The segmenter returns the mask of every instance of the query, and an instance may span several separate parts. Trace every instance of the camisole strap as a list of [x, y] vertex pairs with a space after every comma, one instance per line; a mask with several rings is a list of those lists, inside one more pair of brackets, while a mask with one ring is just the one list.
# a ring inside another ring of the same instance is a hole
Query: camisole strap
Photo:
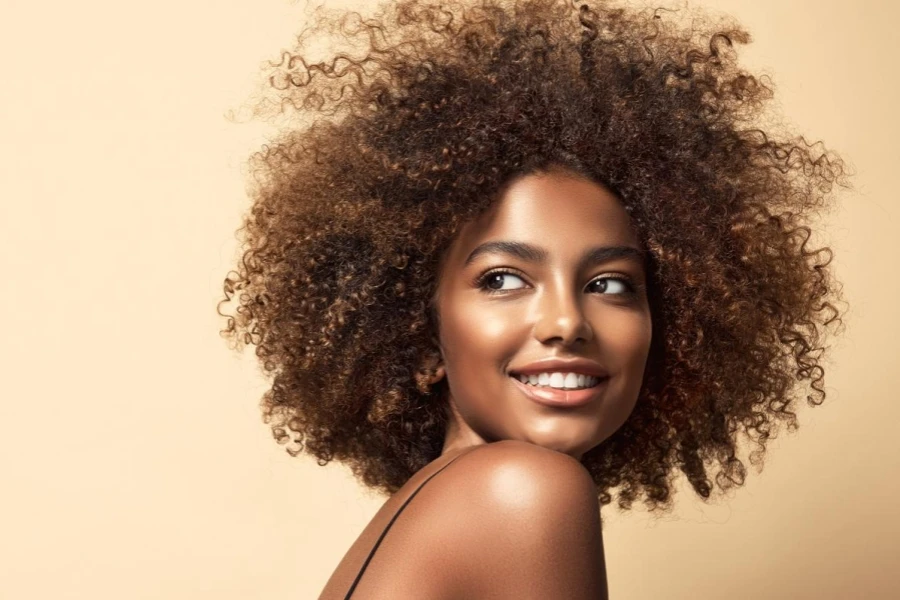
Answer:
[[372, 559], [374, 554], [389, 530], [400, 514], [410, 502], [429, 481], [460, 457], [468, 453], [471, 449], [461, 453], [431, 475], [423, 482], [417, 488], [406, 500], [388, 524], [374, 545], [350, 588], [347, 593], [344, 600], [349, 600], [352, 594], [356, 588], [365, 570]]

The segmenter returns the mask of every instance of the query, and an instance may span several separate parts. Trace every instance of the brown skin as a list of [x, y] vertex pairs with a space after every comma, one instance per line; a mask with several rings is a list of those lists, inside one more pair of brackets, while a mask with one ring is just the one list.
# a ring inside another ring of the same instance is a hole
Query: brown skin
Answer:
[[[442, 359], [432, 382], [448, 377], [450, 420], [442, 452], [503, 439], [525, 441], [578, 458], [610, 437], [628, 418], [638, 398], [652, 336], [651, 316], [646, 294], [644, 263], [621, 258], [602, 264], [578, 265], [584, 252], [599, 246], [626, 246], [640, 250], [640, 243], [620, 202], [609, 190], [574, 173], [559, 170], [533, 174], [514, 180], [491, 209], [464, 227], [450, 248], [443, 266], [437, 294]], [[588, 404], [573, 408], [549, 408], [526, 398], [508, 375], [510, 370], [550, 357], [587, 358], [607, 368], [611, 378], [599, 396]], [[467, 258], [480, 243], [511, 240], [545, 249], [548, 257], [542, 264], [503, 253], [483, 253], [466, 265]]]
[[[415, 474], [408, 483], [382, 506], [336, 568], [318, 599], [343, 600], [352, 587], [352, 600], [466, 600], [470, 599], [561, 600], [605, 600], [608, 596], [604, 549], [595, 487], [587, 471], [572, 457], [525, 442], [506, 440], [450, 450]], [[403, 504], [424, 481], [435, 474], [391, 526], [354, 589], [352, 585], [375, 544]]]

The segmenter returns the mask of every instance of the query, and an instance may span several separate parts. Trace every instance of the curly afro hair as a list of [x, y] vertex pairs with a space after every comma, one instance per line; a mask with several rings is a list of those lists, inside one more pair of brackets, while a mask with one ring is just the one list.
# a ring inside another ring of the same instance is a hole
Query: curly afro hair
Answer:
[[[627, 422], [606, 441], [580, 458], [596, 484], [601, 506], [612, 502], [611, 488], [618, 488], [618, 507], [628, 509], [641, 497], [649, 510], [672, 508], [672, 484], [678, 468], [705, 502], [714, 490], [710, 470], [722, 492], [744, 484], [745, 464], [736, 455], [739, 432], [756, 444], [749, 461], [761, 470], [767, 441], [786, 420], [789, 432], [798, 428], [796, 414], [790, 410], [803, 395], [811, 406], [825, 400], [822, 364], [829, 331], [842, 329], [840, 287], [829, 268], [832, 252], [810, 245], [812, 219], [830, 206], [833, 184], [849, 188], [843, 161], [820, 143], [778, 132], [764, 111], [773, 88], [766, 77], [752, 75], [737, 66], [735, 43], [748, 44], [747, 31], [729, 20], [694, 17], [690, 27], [670, 21], [671, 11], [622, 9], [602, 0], [404, 0], [380, 6], [374, 16], [318, 9], [292, 51], [266, 68], [268, 97], [254, 106], [255, 117], [270, 112], [292, 123], [250, 158], [253, 202], [238, 232], [242, 241], [236, 271], [229, 271], [218, 313], [228, 319], [221, 333], [237, 349], [252, 344], [271, 385], [261, 400], [264, 420], [292, 456], [306, 451], [324, 465], [333, 459], [345, 463], [365, 486], [389, 495], [443, 451], [448, 391], [443, 380], [430, 394], [422, 389], [423, 361], [435, 354], [439, 328], [433, 303], [442, 255], [461, 226], [489, 207], [505, 182], [518, 175], [561, 167], [590, 178], [616, 193], [650, 257], [648, 270], [653, 339], [639, 402]], [[349, 45], [313, 61], [305, 47], [313, 33]], [[236, 299], [237, 307], [230, 315], [221, 306]]]

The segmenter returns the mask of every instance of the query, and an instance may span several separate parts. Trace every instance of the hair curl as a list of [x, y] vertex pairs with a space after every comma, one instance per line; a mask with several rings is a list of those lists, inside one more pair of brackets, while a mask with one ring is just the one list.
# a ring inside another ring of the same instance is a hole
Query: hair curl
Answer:
[[[448, 416], [443, 381], [437, 394], [422, 393], [420, 364], [436, 347], [438, 324], [432, 302], [443, 252], [461, 225], [484, 211], [511, 176], [563, 166], [612, 189], [628, 211], [650, 258], [651, 311], [655, 332], [639, 402], [626, 424], [581, 459], [593, 476], [602, 505], [612, 501], [609, 489], [619, 486], [619, 508], [628, 509], [642, 493], [649, 510], [671, 507], [671, 486], [677, 465], [698, 495], [707, 500], [713, 490], [707, 469], [717, 464], [716, 482], [723, 491], [744, 484], [745, 464], [736, 455], [738, 431], [756, 442], [750, 461], [761, 468], [767, 440], [787, 421], [789, 432], [799, 427], [791, 409], [799, 392], [814, 406], [824, 401], [823, 343], [829, 327], [841, 329], [840, 287], [830, 272], [831, 249], [810, 247], [811, 218], [828, 206], [834, 182], [847, 188], [844, 162], [820, 143], [810, 144], [802, 136], [778, 138], [760, 126], [772, 87], [738, 67], [733, 45], [750, 41], [748, 33], [734, 23], [694, 18], [690, 29], [668, 21], [663, 10], [625, 10], [602, 0], [404, 0], [381, 7], [374, 17], [320, 10], [279, 64], [269, 64], [275, 113], [299, 120], [255, 154], [250, 161], [255, 183], [251, 210], [238, 231], [244, 233], [238, 271], [228, 272], [219, 308], [229, 317], [222, 335], [238, 346], [253, 344], [271, 384], [260, 404], [278, 442], [296, 456], [305, 448], [322, 466], [334, 459], [346, 463], [365, 486], [390, 494], [441, 453]], [[326, 60], [309, 61], [304, 46], [312, 33], [330, 33], [352, 46]], [[238, 307], [231, 317], [220, 306], [238, 296]], [[257, 116], [266, 113], [265, 100], [254, 108]]]

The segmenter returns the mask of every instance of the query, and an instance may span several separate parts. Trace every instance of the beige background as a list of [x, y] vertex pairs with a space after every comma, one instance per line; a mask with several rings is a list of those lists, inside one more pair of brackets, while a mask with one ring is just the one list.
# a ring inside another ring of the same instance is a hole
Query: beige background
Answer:
[[[303, 5], [285, 0], [112, 2], [7, 2], [0, 28], [0, 170], [0, 314], [2, 318], [2, 402], [0, 406], [0, 599], [146, 599], [315, 598], [344, 552], [382, 501], [361, 491], [342, 466], [287, 456], [260, 419], [256, 403], [265, 385], [250, 354], [233, 356], [216, 332], [223, 325], [213, 310], [236, 246], [233, 234], [245, 205], [243, 161], [267, 131], [262, 124], [230, 124], [223, 115], [249, 97], [260, 61], [274, 59], [299, 28]], [[843, 154], [857, 172], [855, 192], [843, 195], [826, 228], [851, 307], [846, 335], [833, 354], [825, 406], [799, 409], [801, 431], [774, 440], [765, 470], [725, 503], [708, 507], [682, 491], [677, 513], [655, 522], [640, 508], [627, 515], [607, 507], [605, 539], [612, 599], [824, 599], [900, 597], [897, 422], [898, 263], [896, 178], [898, 4], [884, 0], [707, 0], [702, 6], [732, 14], [750, 29], [756, 41], [741, 52], [747, 65], [772, 73], [782, 109], [798, 129]]]

